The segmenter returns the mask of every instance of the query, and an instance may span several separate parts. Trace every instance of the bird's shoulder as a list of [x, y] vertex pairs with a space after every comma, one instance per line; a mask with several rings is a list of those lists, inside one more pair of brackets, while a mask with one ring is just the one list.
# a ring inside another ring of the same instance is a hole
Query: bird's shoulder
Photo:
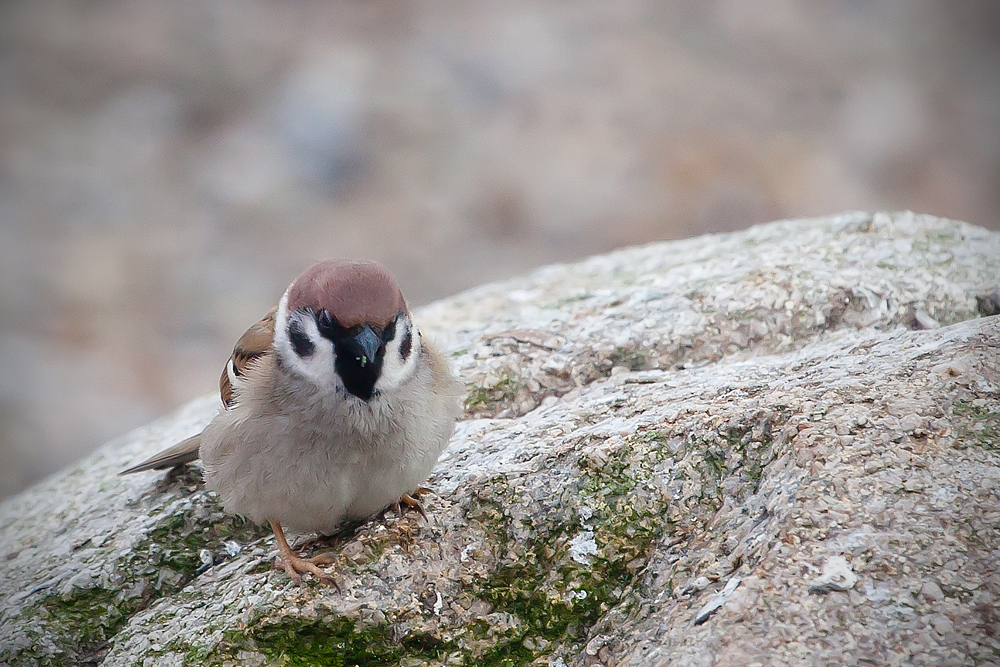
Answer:
[[453, 373], [447, 356], [437, 345], [421, 335], [421, 353], [430, 369], [430, 383], [432, 392], [436, 394], [451, 397], [460, 397], [464, 392], [464, 387]]
[[246, 375], [250, 365], [267, 356], [272, 355], [276, 316], [278, 307], [275, 306], [260, 320], [248, 328], [241, 336], [235, 344], [233, 351], [222, 372], [220, 380], [220, 392], [223, 403], [227, 409], [232, 407], [235, 402], [233, 390], [233, 384], [237, 378]]

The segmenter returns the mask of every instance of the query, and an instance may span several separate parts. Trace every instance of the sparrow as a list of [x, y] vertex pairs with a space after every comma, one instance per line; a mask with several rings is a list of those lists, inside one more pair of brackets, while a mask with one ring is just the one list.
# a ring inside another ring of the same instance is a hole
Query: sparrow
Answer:
[[333, 562], [327, 555], [304, 559], [289, 546], [284, 527], [302, 533], [332, 534], [346, 521], [364, 520], [399, 502], [423, 511], [415, 497], [451, 437], [460, 409], [461, 384], [452, 376], [445, 356], [419, 334], [395, 277], [383, 265], [368, 261], [324, 261], [309, 267], [290, 284], [278, 304], [239, 338], [219, 380], [223, 409], [202, 432], [119, 474], [170, 468], [202, 458], [206, 487], [217, 493], [226, 511], [272, 527], [279, 548], [277, 563], [296, 584], [307, 571], [328, 585], [335, 581], [317, 566]]

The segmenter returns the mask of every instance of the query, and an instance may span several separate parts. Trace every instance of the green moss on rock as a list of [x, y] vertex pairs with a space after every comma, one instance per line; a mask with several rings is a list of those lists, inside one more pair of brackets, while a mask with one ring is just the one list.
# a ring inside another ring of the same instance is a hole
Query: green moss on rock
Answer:
[[396, 640], [391, 627], [385, 624], [374, 625], [360, 624], [351, 619], [331, 614], [310, 620], [294, 618], [260, 618], [244, 630], [225, 632], [220, 642], [212, 649], [185, 648], [182, 642], [175, 642], [171, 649], [184, 655], [184, 664], [212, 666], [262, 662], [274, 667], [378, 667], [427, 662], [441, 664], [449, 657], [462, 655], [455, 643], [424, 634], [414, 633]]
[[952, 408], [952, 413], [956, 416], [962, 418], [962, 425], [958, 430], [958, 435], [965, 446], [972, 445], [994, 450], [1000, 450], [1000, 411], [992, 409], [986, 399], [963, 399], [956, 402]]
[[471, 383], [467, 385], [468, 393], [463, 405], [467, 411], [474, 412], [495, 411], [501, 409], [516, 398], [519, 388], [518, 384], [512, 377], [504, 375], [496, 384], [489, 387], [479, 386]]
[[650, 353], [636, 347], [617, 347], [608, 357], [607, 361], [611, 368], [618, 366], [622, 366], [627, 368], [632, 371], [639, 371], [644, 369], [648, 366]]
[[193, 504], [163, 517], [125, 557], [114, 563], [113, 573], [98, 585], [75, 588], [65, 594], [51, 594], [26, 607], [20, 614], [26, 626], [37, 627], [35, 644], [2, 656], [13, 664], [63, 665], [98, 664], [115, 636], [128, 622], [131, 617], [160, 598], [175, 594], [188, 585], [203, 566], [200, 554], [203, 548], [213, 552], [217, 559], [222, 553], [222, 544], [232, 539], [243, 545], [269, 535], [267, 530], [224, 513], [212, 497], [203, 495]]
[[126, 599], [121, 592], [97, 587], [85, 589], [77, 589], [68, 595], [51, 594], [21, 613], [27, 627], [35, 626], [38, 631], [32, 632], [34, 643], [9, 656], [11, 665], [40, 665], [46, 667], [77, 665], [97, 665], [106, 652], [110, 640], [138, 608], [139, 601]]
[[[168, 568], [183, 575], [187, 584], [202, 565], [200, 554], [201, 550], [219, 551], [224, 542], [232, 540], [242, 544], [247, 544], [271, 535], [269, 528], [246, 521], [242, 518], [224, 514], [216, 501], [209, 498], [204, 505], [188, 508], [168, 516], [147, 534], [146, 538], [134, 551], [140, 557], [130, 559], [146, 571], [151, 565], [157, 569]], [[144, 565], [141, 560], [148, 560]]]
[[[469, 515], [474, 519], [497, 522], [499, 567], [474, 593], [496, 609], [516, 616], [520, 623], [485, 653], [474, 657], [478, 663], [505, 665], [523, 664], [552, 652], [577, 650], [585, 641], [590, 628], [610, 609], [619, 603], [628, 589], [636, 583], [636, 576], [647, 557], [651, 544], [672, 526], [661, 517], [666, 501], [649, 486], [660, 459], [661, 440], [641, 435], [647, 449], [644, 456], [634, 457], [634, 449], [624, 446], [602, 462], [577, 468], [552, 511], [536, 512], [529, 525], [517, 525], [504, 510], [519, 502], [518, 493], [502, 480], [495, 481], [479, 495], [480, 506]], [[581, 540], [593, 548], [579, 550]]]
[[454, 645], [425, 635], [412, 635], [399, 642], [394, 641], [387, 627], [382, 625], [360, 629], [350, 620], [340, 616], [312, 621], [287, 621], [264, 625], [246, 634], [230, 635], [227, 642], [227, 652], [235, 653], [241, 650], [249, 650], [265, 655], [269, 665], [295, 667], [379, 667], [399, 664], [404, 657], [437, 660], [454, 649]]
[[722, 481], [735, 475], [743, 481], [741, 493], [755, 493], [766, 465], [773, 459], [771, 422], [759, 415], [749, 418], [746, 424], [715, 435], [686, 436], [681, 447], [670, 453], [671, 432], [655, 429], [638, 432], [611, 450], [578, 460], [561, 477], [568, 481], [552, 505], [524, 511], [525, 521], [510, 518], [523, 513], [510, 511], [520, 502], [547, 502], [545, 494], [514, 488], [514, 480], [496, 479], [481, 487], [468, 517], [487, 525], [491, 534], [499, 536], [496, 548], [498, 567], [474, 593], [492, 604], [495, 610], [515, 615], [520, 623], [476, 661], [488, 656], [498, 664], [525, 664], [542, 656], [579, 651], [592, 628], [613, 608], [619, 613], [632, 613], [620, 606], [630, 589], [641, 584], [639, 577], [654, 543], [665, 536], [685, 538], [669, 517], [669, 509], [674, 502], [661, 488], [666, 479], [700, 478], [701, 495], [695, 498], [688, 516], [700, 523], [707, 523], [722, 501]]

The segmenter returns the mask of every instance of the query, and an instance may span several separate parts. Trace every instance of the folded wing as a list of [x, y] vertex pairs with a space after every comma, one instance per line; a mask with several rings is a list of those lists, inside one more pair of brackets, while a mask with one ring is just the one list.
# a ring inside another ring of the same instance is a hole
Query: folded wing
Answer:
[[250, 327], [238, 340], [220, 378], [220, 392], [223, 403], [227, 409], [234, 405], [233, 385], [239, 377], [243, 376], [250, 364], [265, 355], [271, 353], [274, 336], [277, 305], [259, 321]]
[[[233, 386], [246, 372], [249, 365], [263, 356], [271, 353], [277, 307], [276, 305], [259, 321], [253, 325], [239, 338], [220, 378], [220, 394], [225, 408], [230, 409], [235, 403]], [[170, 468], [198, 460], [201, 437], [199, 433], [118, 474], [122, 475], [149, 470], [160, 470]]]

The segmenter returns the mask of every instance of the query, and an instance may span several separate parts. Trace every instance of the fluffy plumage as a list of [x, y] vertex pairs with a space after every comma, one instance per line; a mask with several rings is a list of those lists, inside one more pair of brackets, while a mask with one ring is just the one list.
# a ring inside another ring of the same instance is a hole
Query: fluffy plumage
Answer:
[[332, 533], [343, 521], [363, 519], [408, 495], [429, 475], [451, 435], [459, 410], [460, 384], [451, 376], [445, 357], [420, 337], [396, 281], [385, 267], [372, 262], [324, 262], [309, 268], [288, 287], [279, 304], [239, 339], [219, 382], [225, 409], [200, 434], [124, 472], [167, 468], [202, 457], [207, 486], [218, 492], [226, 510], [274, 526], [286, 571], [295, 579], [302, 570], [326, 576], [289, 550], [280, 529], [282, 524], [304, 532]]
[[[450, 436], [457, 411], [457, 389], [435, 381], [434, 376], [442, 373], [441, 359], [423, 345], [424, 360], [407, 382], [366, 402], [351, 396], [346, 400], [290, 373], [275, 372], [276, 360], [271, 355], [249, 369], [245, 381], [237, 384], [235, 407], [218, 416], [202, 434], [201, 451], [209, 487], [219, 492], [226, 509], [259, 522], [272, 519], [300, 531], [332, 533], [343, 520], [364, 519], [414, 490], [429, 475]], [[444, 385], [439, 393], [429, 390], [435, 384]]]

